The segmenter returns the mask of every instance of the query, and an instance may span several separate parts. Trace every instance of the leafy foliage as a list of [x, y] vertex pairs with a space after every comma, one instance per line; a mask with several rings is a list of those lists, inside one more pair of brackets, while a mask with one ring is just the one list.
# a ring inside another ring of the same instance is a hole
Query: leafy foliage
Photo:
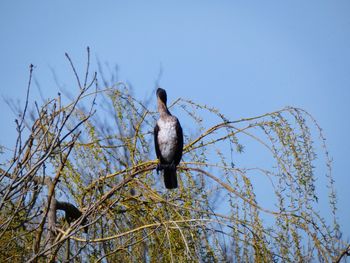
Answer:
[[[245, 262], [306, 262], [316, 260], [327, 262], [336, 261], [346, 254], [341, 248], [348, 246], [340, 240], [340, 231], [336, 218], [336, 199], [331, 171], [331, 165], [322, 131], [315, 120], [304, 110], [291, 107], [254, 117], [235, 120], [226, 117], [216, 109], [182, 98], [175, 100], [171, 106], [181, 120], [185, 130], [184, 156], [179, 168], [179, 190], [168, 191], [164, 188], [162, 179], [155, 172], [156, 162], [153, 151], [153, 127], [158, 114], [153, 111], [152, 99], [138, 100], [129, 86], [122, 82], [110, 83], [101, 75], [105, 87], [101, 89], [97, 82], [97, 74], [89, 75], [89, 58], [83, 82], [78, 76], [71, 60], [67, 55], [77, 80], [78, 93], [73, 101], [63, 106], [61, 95], [35, 108], [27, 118], [27, 105], [17, 123], [18, 137], [13, 157], [2, 165], [0, 181], [0, 240], [1, 261], [12, 259], [35, 261], [75, 260], [79, 262], [155, 262], [220, 262], [224, 261]], [[72, 222], [66, 222], [70, 212], [65, 209], [66, 219], [58, 212], [58, 199], [78, 207], [82, 215]], [[326, 169], [329, 197], [321, 196], [316, 184]], [[331, 210], [326, 220], [319, 211], [319, 199], [328, 201]], [[275, 199], [267, 201], [261, 195], [260, 183]], [[316, 158], [316, 152], [323, 154], [325, 169], [314, 167], [322, 158]], [[88, 225], [88, 234], [83, 231]]]

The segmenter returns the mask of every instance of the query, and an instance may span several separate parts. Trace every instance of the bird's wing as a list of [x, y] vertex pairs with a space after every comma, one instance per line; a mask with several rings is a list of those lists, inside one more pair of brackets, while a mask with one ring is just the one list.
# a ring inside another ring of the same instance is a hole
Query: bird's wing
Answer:
[[174, 159], [176, 165], [178, 165], [180, 162], [182, 157], [183, 147], [183, 133], [182, 128], [178, 120], [177, 119], [176, 127], [176, 131], [178, 140], [177, 143], [177, 147]]
[[157, 158], [160, 159], [160, 154], [161, 156], [158, 142], [158, 137], [159, 127], [157, 123], [156, 126], [154, 128], [154, 137], [155, 149]]

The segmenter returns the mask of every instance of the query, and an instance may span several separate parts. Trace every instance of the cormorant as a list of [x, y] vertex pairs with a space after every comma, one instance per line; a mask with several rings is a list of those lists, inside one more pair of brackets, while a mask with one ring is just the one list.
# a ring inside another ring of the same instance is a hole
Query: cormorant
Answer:
[[154, 136], [156, 155], [159, 160], [159, 164], [157, 166], [157, 172], [162, 169], [163, 173], [165, 186], [168, 189], [173, 189], [178, 187], [176, 172], [176, 168], [180, 161], [182, 156], [183, 146], [183, 135], [182, 128], [177, 118], [170, 113], [166, 105], [167, 101], [167, 95], [165, 89], [158, 88], [156, 92], [157, 97], [158, 109], [160, 116], [158, 120], [154, 129]]

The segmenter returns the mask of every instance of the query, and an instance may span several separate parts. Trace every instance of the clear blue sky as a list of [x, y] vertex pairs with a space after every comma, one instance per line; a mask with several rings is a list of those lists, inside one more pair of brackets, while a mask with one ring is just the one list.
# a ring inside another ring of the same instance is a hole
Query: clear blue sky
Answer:
[[[131, 82], [140, 98], [152, 91], [161, 66], [163, 70], [161, 85], [174, 97], [188, 97], [200, 102], [216, 106], [232, 119], [255, 115], [276, 110], [288, 105], [302, 107], [312, 114], [323, 128], [334, 163], [334, 173], [339, 201], [339, 216], [345, 236], [350, 237], [349, 181], [350, 145], [348, 136], [350, 128], [350, 2], [345, 0], [333, 1], [130, 1], [67, 1], [19, 1], [0, 1], [0, 95], [7, 98], [17, 98], [23, 101], [28, 77], [28, 67], [30, 63], [35, 65], [35, 78], [40, 83], [45, 97], [54, 96], [58, 90], [51, 73], [51, 68], [57, 72], [60, 82], [67, 89], [73, 89], [70, 69], [64, 55], [67, 51], [81, 66], [85, 61], [85, 47], [90, 46], [95, 64], [97, 56], [102, 62], [108, 61], [111, 65], [118, 64], [120, 68], [120, 78]], [[14, 139], [14, 117], [1, 97], [0, 107], [2, 128], [0, 132], [0, 144], [11, 146]], [[33, 97], [37, 96], [37, 91], [33, 88]]]

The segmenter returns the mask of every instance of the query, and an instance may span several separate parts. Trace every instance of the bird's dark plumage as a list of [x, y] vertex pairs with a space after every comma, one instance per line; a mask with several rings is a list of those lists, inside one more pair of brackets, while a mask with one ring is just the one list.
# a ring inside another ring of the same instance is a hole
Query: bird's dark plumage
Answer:
[[166, 104], [167, 100], [167, 95], [165, 89], [158, 88], [157, 90], [158, 110], [160, 114], [160, 117], [154, 129], [154, 136], [156, 155], [159, 160], [159, 164], [157, 168], [157, 172], [159, 170], [163, 171], [164, 180], [166, 188], [169, 189], [177, 188], [178, 186], [176, 172], [176, 166], [180, 163], [182, 155], [183, 147], [183, 135], [182, 128], [177, 118], [171, 114], [167, 108]]

